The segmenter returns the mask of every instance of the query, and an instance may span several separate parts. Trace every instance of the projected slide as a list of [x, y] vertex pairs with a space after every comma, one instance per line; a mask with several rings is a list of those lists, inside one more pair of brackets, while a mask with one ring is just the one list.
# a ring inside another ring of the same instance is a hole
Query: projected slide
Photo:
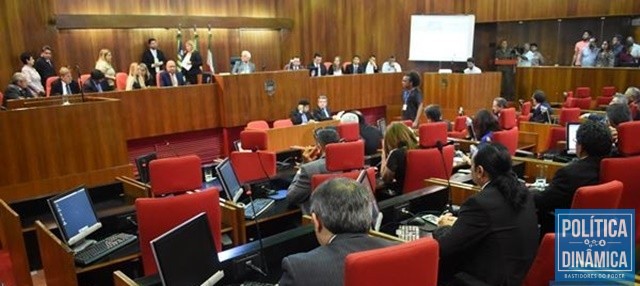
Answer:
[[411, 18], [411, 25], [409, 59], [411, 61], [448, 61], [464, 62], [468, 57], [472, 57], [473, 53], [473, 48], [475, 17], [474, 15], [413, 15]]

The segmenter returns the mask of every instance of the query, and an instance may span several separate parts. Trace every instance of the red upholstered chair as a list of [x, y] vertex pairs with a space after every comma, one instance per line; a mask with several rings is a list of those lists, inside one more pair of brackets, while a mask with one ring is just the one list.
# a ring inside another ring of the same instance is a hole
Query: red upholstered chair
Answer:
[[554, 252], [555, 248], [555, 233], [548, 233], [544, 235], [536, 256], [522, 284], [524, 286], [548, 286], [550, 281], [554, 280], [555, 274], [554, 270], [555, 260]]
[[325, 62], [323, 63], [325, 67], [327, 70], [328, 71], [331, 67], [333, 64], [332, 62]]
[[[413, 126], [413, 121], [411, 120], [401, 120], [403, 121], [399, 121], [401, 122], [410, 128], [414, 127]], [[398, 122], [396, 121], [392, 122], [392, 125], [394, 122]]]
[[614, 209], [618, 207], [623, 191], [623, 184], [619, 181], [615, 180], [603, 184], [579, 187], [574, 195], [571, 207], [573, 209]]
[[569, 104], [569, 99], [572, 98], [573, 98], [573, 91], [565, 91], [567, 92], [563, 92], [566, 94], [564, 103], [563, 103], [562, 107], [566, 107], [566, 108], [570, 107]]
[[517, 121], [516, 112], [515, 108], [505, 108], [500, 111], [499, 121], [501, 129], [504, 130], [508, 130], [513, 128], [517, 126]]
[[276, 172], [276, 156], [275, 152], [265, 151], [268, 149], [267, 134], [265, 130], [243, 130], [240, 135], [241, 147], [246, 150], [251, 150], [251, 152], [236, 151], [231, 153], [229, 157], [240, 184], [262, 180], [275, 176]]
[[518, 146], [518, 142], [519, 132], [517, 127], [507, 130], [498, 131], [493, 133], [493, 137], [492, 140], [499, 143], [503, 145], [508, 149], [510, 154], [514, 156], [516, 152]]
[[293, 126], [293, 124], [291, 120], [289, 119], [280, 119], [273, 122], [273, 128], [280, 128]]
[[128, 75], [127, 74], [122, 72], [118, 72], [117, 74], [116, 72], [116, 90], [118, 91], [122, 91], [126, 89], [126, 83]]
[[161, 87], [162, 86], [161, 83], [161, 74], [165, 71], [161, 71], [161, 72], [156, 73], [156, 85], [157, 87]]
[[268, 130], [269, 128], [269, 126], [267, 122], [263, 120], [255, 120], [257, 121], [252, 121], [248, 122], [246, 128], [245, 126], [245, 130], [253, 129], [254, 130]]
[[603, 87], [601, 96], [604, 97], [612, 97], [615, 95], [616, 91], [616, 90], [615, 86], [606, 86], [604, 87]]
[[46, 97], [49, 97], [51, 92], [51, 86], [53, 82], [60, 78], [57, 76], [53, 76], [48, 78], [47, 79], [45, 85], [45, 89]]
[[4, 100], [3, 102], [4, 99], [4, 96], [2, 92], [0, 92], [0, 106], [4, 104]]
[[445, 146], [441, 149], [444, 156], [444, 167], [443, 164], [443, 159], [437, 147], [437, 142], [446, 143], [447, 135], [446, 130], [447, 126], [445, 122], [430, 123], [423, 124], [419, 127], [420, 147], [426, 149], [415, 149], [407, 151], [406, 160], [406, 166], [405, 179], [403, 187], [403, 193], [412, 192], [421, 189], [425, 187], [424, 180], [430, 178], [435, 178], [446, 179], [451, 176], [455, 147], [451, 145]]
[[342, 70], [346, 70], [346, 68], [349, 64], [353, 63], [349, 61], [345, 62], [343, 62], [342, 66]]
[[581, 112], [580, 108], [563, 108], [560, 110], [559, 119], [559, 124], [565, 127], [567, 123], [571, 123], [580, 122], [580, 116]]
[[588, 87], [577, 87], [576, 90], [575, 97], [580, 98], [590, 98], [591, 96], [591, 89]]
[[590, 97], [586, 98], [570, 97], [572, 98], [567, 98], [567, 106], [565, 107], [573, 108], [586, 109], [590, 109], [591, 107], [591, 99]]
[[346, 256], [345, 263], [345, 271], [344, 286], [356, 286], [365, 285], [369, 286], [396, 285], [410, 286], [427, 285], [437, 285], [437, 281], [439, 254], [438, 242], [431, 238], [424, 238], [388, 247], [353, 253]]
[[323, 182], [329, 179], [337, 177], [346, 177], [354, 179], [357, 179], [360, 172], [364, 167], [364, 141], [358, 139], [357, 141], [328, 144], [325, 151], [325, 165], [329, 174], [318, 174], [312, 176], [311, 186], [313, 191], [314, 189]]
[[637, 104], [636, 103], [632, 103], [629, 105], [632, 119], [635, 120], [637, 118], [638, 114], [638, 109], [639, 109]]
[[343, 141], [348, 142], [360, 140], [360, 133], [359, 124], [357, 123], [341, 123], [336, 127], [340, 137]]
[[448, 132], [447, 135], [449, 137], [463, 139], [467, 137], [467, 124], [466, 126], [467, 117], [465, 116], [457, 116], [454, 122], [453, 131]]
[[529, 101], [522, 103], [521, 111], [520, 115], [518, 117], [518, 123], [521, 122], [527, 122], [530, 120], [531, 116], [532, 103]]
[[150, 245], [150, 241], [169, 230], [198, 214], [202, 212], [206, 213], [209, 221], [210, 227], [215, 242], [216, 250], [221, 251], [221, 214], [219, 202], [219, 190], [212, 188], [203, 191], [177, 196], [161, 198], [140, 198], [135, 201], [136, 212], [138, 224], [140, 248], [144, 273], [146, 275], [150, 275], [157, 272], [156, 264], [152, 252]]
[[547, 144], [547, 150], [553, 149], [557, 149], [558, 142], [561, 141], [566, 141], [566, 127], [552, 127], [550, 131], [550, 135]]
[[634, 156], [639, 155], [640, 151], [640, 140], [638, 140], [638, 134], [640, 134], [640, 121], [632, 121], [630, 122], [625, 122], [619, 125], [617, 129], [618, 133], [618, 151], [624, 156]]
[[86, 81], [87, 83], [87, 79], [88, 81], [91, 75], [89, 74], [82, 74], [80, 77], [80, 81], [79, 83], [82, 88], [84, 84]]
[[180, 193], [200, 189], [202, 185], [201, 159], [196, 155], [187, 155], [189, 156], [174, 157], [158, 159], [154, 160], [149, 163], [149, 175], [151, 188], [153, 196], [160, 196], [175, 193]]
[[0, 241], [1, 245], [0, 254], [0, 282], [6, 286], [25, 285], [32, 285], [32, 280], [29, 271], [29, 264], [22, 232], [22, 227], [19, 215], [14, 211], [2, 200], [0, 200]]

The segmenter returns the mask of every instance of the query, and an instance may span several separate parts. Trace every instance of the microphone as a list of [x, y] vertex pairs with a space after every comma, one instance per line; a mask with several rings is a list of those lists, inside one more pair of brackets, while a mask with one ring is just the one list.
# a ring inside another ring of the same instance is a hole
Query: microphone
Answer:
[[246, 193], [248, 195], [254, 216], [254, 220], [256, 228], [256, 233], [259, 243], [259, 255], [261, 260], [264, 267], [264, 270], [257, 266], [253, 264], [251, 260], [247, 260], [246, 264], [249, 268], [257, 272], [266, 277], [267, 277], [269, 272], [267, 263], [265, 258], [263, 248], [264, 250], [262, 235], [260, 230], [260, 226], [257, 214], [253, 200], [252, 192], [248, 185]]
[[550, 125], [552, 122], [552, 120], [550, 116], [549, 109], [546, 107], [542, 105], [540, 107], [541, 112], [545, 114], [546, 114], [547, 120], [547, 121]]
[[448, 142], [444, 144], [439, 140], [437, 141], [436, 142], [436, 146], [441, 156], [441, 158], [443, 166], [443, 170], [444, 170], [448, 188], [448, 197], [447, 208], [449, 212], [453, 214], [454, 213], [452, 199], [452, 189], [450, 181], [450, 178], [451, 174], [447, 174], [447, 168], [446, 163], [444, 157], [443, 150], [444, 146], [446, 146], [450, 144]]
[[84, 93], [84, 89], [82, 85], [80, 84], [81, 80], [81, 73], [80, 69], [79, 64], [76, 64], [76, 68], [78, 81], [78, 85], [80, 88], [81, 98], [81, 102], [85, 103]]

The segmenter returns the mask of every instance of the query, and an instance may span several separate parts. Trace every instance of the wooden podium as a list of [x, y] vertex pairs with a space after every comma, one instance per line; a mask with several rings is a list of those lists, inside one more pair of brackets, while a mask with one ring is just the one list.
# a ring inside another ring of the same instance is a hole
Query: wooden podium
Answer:
[[517, 59], [495, 59], [494, 64], [494, 65], [499, 66], [512, 66], [512, 67], [517, 65]]

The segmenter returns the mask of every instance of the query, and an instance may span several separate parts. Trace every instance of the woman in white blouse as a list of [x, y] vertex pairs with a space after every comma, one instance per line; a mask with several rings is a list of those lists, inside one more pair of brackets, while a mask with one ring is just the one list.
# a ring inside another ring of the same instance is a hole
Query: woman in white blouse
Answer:
[[115, 89], [115, 78], [116, 72], [112, 64], [112, 53], [107, 49], [100, 49], [99, 56], [97, 60], [95, 65], [95, 69], [97, 69], [103, 72], [108, 83], [112, 90]]
[[23, 52], [20, 57], [21, 62], [24, 64], [21, 71], [26, 77], [29, 91], [35, 96], [44, 96], [45, 92], [44, 88], [41, 82], [41, 78], [39, 74], [34, 67], [35, 60], [31, 54], [27, 52]]

